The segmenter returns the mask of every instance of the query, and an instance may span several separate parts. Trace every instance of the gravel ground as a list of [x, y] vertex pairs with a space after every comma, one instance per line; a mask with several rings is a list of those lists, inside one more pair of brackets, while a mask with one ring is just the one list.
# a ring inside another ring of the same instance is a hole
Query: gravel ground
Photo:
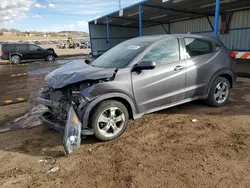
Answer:
[[[70, 156], [65, 158], [61, 142], [63, 136], [43, 125], [30, 129], [14, 130], [0, 135], [0, 187], [6, 188], [13, 187], [80, 187], [117, 187], [121, 188], [136, 187], [243, 187], [250, 187], [250, 93], [250, 79], [240, 79], [232, 91], [229, 103], [221, 108], [212, 108], [205, 105], [201, 100], [172, 108], [145, 116], [135, 121], [130, 121], [127, 131], [118, 139], [110, 142], [102, 143], [91, 137], [82, 141], [81, 148]], [[37, 73], [24, 78], [9, 79], [7, 65], [0, 66], [0, 87], [1, 98], [24, 94], [29, 98], [28, 102], [0, 108], [0, 125], [4, 125], [9, 121], [26, 113], [35, 105], [34, 99], [39, 89], [44, 83], [43, 79], [46, 72], [55, 69], [61, 62], [55, 64], [37, 64], [28, 66], [28, 71]], [[56, 172], [46, 172], [51, 169]], [[197, 122], [191, 122], [195, 118]], [[15, 71], [20, 70], [15, 67]]]

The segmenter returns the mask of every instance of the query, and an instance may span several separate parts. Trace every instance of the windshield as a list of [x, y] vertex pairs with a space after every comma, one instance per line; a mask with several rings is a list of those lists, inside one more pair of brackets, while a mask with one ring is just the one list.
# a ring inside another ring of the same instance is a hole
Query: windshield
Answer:
[[147, 40], [135, 39], [134, 40], [132, 39], [119, 44], [105, 53], [97, 59], [92, 63], [92, 66], [104, 68], [123, 68], [127, 66], [131, 61], [149, 45], [152, 41]]

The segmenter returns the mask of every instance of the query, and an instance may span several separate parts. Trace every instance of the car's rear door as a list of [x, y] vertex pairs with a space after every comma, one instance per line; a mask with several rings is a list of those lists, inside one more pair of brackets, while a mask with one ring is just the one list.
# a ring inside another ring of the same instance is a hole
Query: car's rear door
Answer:
[[45, 50], [38, 46], [37, 45], [29, 44], [28, 47], [29, 45], [29, 49], [30, 59], [41, 59], [45, 58], [46, 52]]
[[185, 98], [189, 98], [200, 97], [204, 96], [206, 94], [207, 90], [208, 83], [214, 73], [213, 68], [213, 66], [216, 67], [216, 62], [214, 62], [215, 60], [216, 53], [214, 49], [215, 48], [213, 42], [202, 38], [187, 37], [189, 38], [184, 38], [184, 41], [186, 53], [186, 66], [187, 70], [186, 75], [186, 91]]
[[17, 53], [21, 54], [23, 59], [25, 59], [23, 60], [29, 59], [29, 53], [28, 44], [18, 44], [17, 43], [16, 48]]
[[132, 72], [132, 81], [134, 93], [135, 98], [139, 112], [150, 112], [162, 109], [167, 105], [180, 101], [184, 98], [185, 90], [185, 60], [181, 58], [180, 48], [180, 44], [179, 39], [168, 39], [154, 45], [142, 58], [139, 62], [148, 61], [152, 61], [156, 63], [155, 69], [151, 70], [146, 70], [139, 72]]

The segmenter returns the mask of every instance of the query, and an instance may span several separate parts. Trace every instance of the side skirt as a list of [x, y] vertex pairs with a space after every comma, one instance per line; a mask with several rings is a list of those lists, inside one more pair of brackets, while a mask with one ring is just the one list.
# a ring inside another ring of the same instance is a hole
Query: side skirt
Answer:
[[134, 119], [138, 119], [139, 118], [145, 114], [148, 114], [158, 111], [169, 108], [183, 104], [193, 101], [201, 99], [205, 99], [206, 97], [207, 96], [203, 96], [201, 97], [197, 97], [189, 98], [173, 103], [166, 105], [156, 108], [151, 109], [146, 112], [141, 114], [137, 114]]

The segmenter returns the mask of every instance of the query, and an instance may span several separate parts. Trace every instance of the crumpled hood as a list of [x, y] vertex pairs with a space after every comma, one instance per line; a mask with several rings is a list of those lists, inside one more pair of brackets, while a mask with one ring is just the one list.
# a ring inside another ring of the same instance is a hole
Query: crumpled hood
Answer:
[[91, 65], [87, 65], [84, 61], [85, 60], [76, 60], [69, 63], [64, 66], [59, 68], [48, 74], [45, 78], [46, 83], [51, 87], [55, 89], [58, 89], [66, 86], [71, 84], [87, 80], [96, 80], [101, 79], [110, 78], [113, 76], [115, 69], [113, 68], [104, 68], [92, 67]]

